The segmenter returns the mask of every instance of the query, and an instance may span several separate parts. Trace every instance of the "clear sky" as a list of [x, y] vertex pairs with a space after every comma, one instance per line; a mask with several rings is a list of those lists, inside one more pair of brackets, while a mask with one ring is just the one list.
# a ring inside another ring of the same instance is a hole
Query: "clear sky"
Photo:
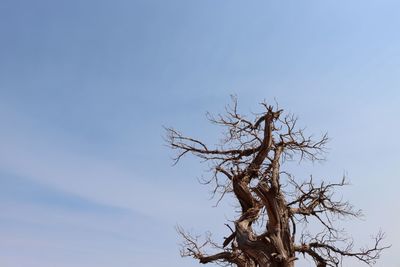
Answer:
[[[400, 216], [399, 212], [400, 132], [400, 1], [396, 0], [324, 0], [253, 1], [223, 0], [67, 0], [1, 0], [0, 8], [0, 266], [5, 267], [142, 267], [199, 266], [195, 261], [179, 258], [175, 224], [179, 224], [200, 233], [210, 229], [223, 236], [225, 219], [231, 215], [230, 203], [224, 203], [218, 208], [211, 208], [215, 202], [209, 200], [209, 188], [199, 185], [196, 179], [206, 167], [190, 158], [171, 168], [171, 152], [164, 146], [162, 125], [173, 126], [212, 144], [218, 139], [218, 129], [209, 126], [204, 116], [206, 111], [219, 113], [228, 102], [230, 93], [238, 96], [241, 110], [246, 113], [259, 109], [258, 102], [276, 98], [282, 107], [299, 115], [301, 124], [317, 134], [327, 131], [331, 138], [329, 159], [322, 164], [306, 165], [297, 175], [314, 174], [333, 181], [346, 172], [353, 185], [342, 194], [364, 211], [367, 217], [346, 224], [360, 245], [367, 243], [369, 235], [383, 228], [393, 248], [383, 254], [377, 266], [399, 267]], [[303, 261], [299, 267], [312, 266], [310, 262]]]

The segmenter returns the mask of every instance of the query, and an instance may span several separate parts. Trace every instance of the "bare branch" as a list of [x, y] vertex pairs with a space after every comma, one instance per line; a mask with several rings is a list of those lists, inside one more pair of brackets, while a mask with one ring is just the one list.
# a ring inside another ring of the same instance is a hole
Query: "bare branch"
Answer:
[[299, 246], [295, 246], [295, 249], [297, 252], [306, 253], [313, 257], [317, 262], [324, 263], [327, 265], [320, 265], [323, 266], [338, 266], [338, 264], [342, 262], [343, 257], [354, 257], [363, 262], [369, 265], [376, 263], [376, 260], [378, 260], [382, 251], [390, 247], [391, 246], [384, 246], [381, 244], [384, 238], [384, 234], [380, 231], [374, 238], [374, 243], [372, 247], [361, 248], [357, 251], [353, 251], [353, 242], [347, 243], [344, 248], [340, 248], [334, 245], [333, 244], [332, 240], [327, 240], [323, 238], [315, 238], [309, 244], [304, 243]]
[[362, 216], [361, 210], [354, 209], [354, 207], [348, 202], [341, 199], [335, 200], [335, 192], [337, 188], [349, 185], [344, 177], [339, 183], [326, 183], [322, 182], [317, 186], [313, 181], [312, 177], [307, 181], [300, 184], [295, 181], [292, 177], [288, 177], [289, 181], [295, 188], [295, 199], [287, 204], [293, 216], [303, 216], [303, 218], [309, 216], [316, 218], [319, 222], [323, 224], [326, 229], [331, 230], [335, 229], [331, 221], [337, 218], [343, 218], [348, 216], [358, 218]]
[[[294, 263], [297, 259], [296, 254], [301, 253], [310, 257], [315, 261], [317, 267], [336, 266], [342, 263], [342, 257], [353, 257], [364, 263], [373, 264], [387, 246], [381, 245], [384, 236], [381, 232], [375, 237], [373, 247], [354, 250], [352, 239], [347, 236], [344, 230], [337, 227], [335, 222], [346, 217], [358, 218], [363, 214], [348, 202], [343, 200], [334, 193], [347, 184], [346, 178], [336, 183], [314, 182], [312, 176], [306, 182], [300, 182], [280, 167], [288, 160], [306, 160], [317, 161], [324, 160], [328, 138], [324, 133], [319, 139], [307, 134], [305, 128], [298, 127], [298, 119], [292, 114], [283, 115], [283, 110], [261, 102], [263, 110], [251, 119], [238, 113], [238, 103], [236, 97], [232, 97], [232, 104], [226, 107], [224, 115], [206, 115], [210, 122], [223, 128], [223, 136], [217, 145], [211, 146], [200, 140], [186, 136], [172, 128], [166, 128], [166, 140], [169, 147], [177, 152], [174, 161], [175, 165], [185, 155], [190, 154], [208, 163], [211, 175], [203, 179], [202, 184], [212, 185], [212, 194], [217, 197], [217, 204], [228, 194], [232, 194], [240, 209], [234, 222], [234, 229], [229, 226], [230, 232], [219, 245], [211, 239], [211, 234], [207, 234], [203, 240], [184, 231], [180, 227], [176, 228], [183, 239], [181, 255], [193, 257], [203, 264], [214, 263], [224, 266], [253, 267], [294, 267]], [[311, 218], [322, 231], [315, 234], [308, 231]], [[299, 231], [298, 224], [302, 225], [304, 229]], [[300, 246], [294, 243], [299, 240]]]

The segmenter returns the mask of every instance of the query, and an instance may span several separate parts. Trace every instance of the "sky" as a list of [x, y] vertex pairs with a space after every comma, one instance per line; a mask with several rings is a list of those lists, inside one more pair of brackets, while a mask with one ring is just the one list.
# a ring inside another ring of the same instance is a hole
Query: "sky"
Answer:
[[[277, 100], [285, 111], [295, 113], [310, 133], [328, 132], [330, 139], [327, 162], [297, 166], [295, 176], [302, 177], [311, 174], [334, 182], [346, 173], [352, 185], [343, 191], [342, 195], [364, 211], [365, 219], [343, 222], [360, 246], [368, 243], [370, 235], [382, 229], [386, 234], [386, 242], [393, 247], [384, 252], [376, 266], [400, 267], [398, 255], [400, 237], [398, 203], [400, 148], [399, 134], [400, 94], [400, 2], [396, 0], [335, 0], [240, 1], [190, 0], [67, 0], [1, 0], [0, 8], [0, 266], [5, 267], [131, 267], [200, 266], [196, 261], [179, 256], [179, 239], [174, 228], [179, 225], [200, 234], [210, 230], [219, 238], [228, 232], [224, 224], [232, 215], [232, 203], [227, 201], [214, 208], [215, 200], [210, 200], [210, 189], [196, 182], [208, 167], [189, 157], [173, 168], [171, 158], [174, 154], [165, 146], [163, 126], [172, 126], [211, 144], [217, 143], [219, 130], [207, 122], [205, 113], [221, 113], [233, 93], [238, 97], [240, 111], [246, 114], [260, 110], [259, 102]], [[313, 266], [311, 261], [301, 260], [299, 267]], [[346, 260], [344, 266], [364, 266]]]

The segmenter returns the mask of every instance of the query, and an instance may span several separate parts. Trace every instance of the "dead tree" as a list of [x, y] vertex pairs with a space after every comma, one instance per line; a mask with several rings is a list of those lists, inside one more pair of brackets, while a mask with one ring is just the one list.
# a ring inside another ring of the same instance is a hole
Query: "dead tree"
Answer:
[[[205, 182], [214, 184], [213, 192], [220, 200], [228, 194], [233, 194], [241, 208], [233, 226], [228, 225], [230, 233], [221, 244], [215, 242], [208, 236], [200, 243], [197, 237], [177, 228], [183, 239], [181, 255], [195, 257], [201, 264], [214, 263], [226, 266], [251, 267], [294, 267], [298, 255], [310, 256], [318, 267], [329, 266], [339, 266], [344, 256], [353, 257], [369, 265], [373, 265], [387, 246], [381, 246], [383, 233], [376, 234], [372, 247], [354, 250], [352, 240], [341, 230], [334, 225], [334, 220], [346, 217], [358, 217], [362, 214], [350, 204], [335, 197], [335, 190], [347, 184], [345, 178], [337, 183], [314, 182], [312, 178], [303, 182], [299, 182], [281, 168], [282, 163], [292, 159], [317, 161], [323, 160], [328, 139], [326, 134], [317, 139], [305, 134], [304, 129], [297, 127], [297, 118], [290, 114], [284, 115], [280, 108], [262, 103], [263, 113], [253, 114], [254, 118], [250, 119], [238, 113], [237, 100], [233, 97], [233, 105], [226, 107], [226, 115], [208, 116], [209, 121], [224, 128], [224, 137], [220, 144], [211, 148], [202, 141], [186, 136], [171, 128], [167, 128], [167, 143], [176, 152], [175, 164], [186, 154], [191, 154], [210, 164], [212, 171], [211, 178]], [[311, 234], [306, 230], [311, 218], [320, 224], [321, 231]], [[211, 254], [207, 252], [207, 245], [220, 251]], [[299, 233], [296, 230], [301, 223], [304, 230]]]

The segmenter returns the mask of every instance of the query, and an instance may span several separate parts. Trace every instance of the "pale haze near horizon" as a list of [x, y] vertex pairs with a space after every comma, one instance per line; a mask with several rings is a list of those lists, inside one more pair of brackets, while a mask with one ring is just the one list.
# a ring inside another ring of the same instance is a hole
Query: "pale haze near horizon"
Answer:
[[[218, 238], [227, 234], [226, 219], [232, 219], [232, 202], [228, 200], [215, 209], [207, 187], [199, 185], [197, 180], [208, 167], [189, 157], [171, 168], [173, 152], [165, 146], [163, 126], [173, 126], [212, 145], [217, 142], [219, 129], [207, 124], [205, 112], [222, 113], [232, 94], [238, 95], [240, 111], [249, 114], [260, 109], [259, 103], [264, 99], [298, 115], [300, 124], [317, 135], [327, 131], [331, 139], [326, 162], [296, 166], [294, 175], [303, 178], [310, 174], [333, 181], [347, 175], [353, 185], [340, 193], [365, 212], [364, 219], [344, 222], [359, 247], [368, 244], [370, 235], [382, 229], [393, 248], [383, 253], [376, 266], [399, 267], [400, 261], [396, 253], [400, 248], [396, 241], [400, 238], [398, 206], [399, 169], [400, 59], [399, 11], [400, 2], [396, 1], [156, 1], [37, 1], [3, 0], [0, 4], [0, 200], [0, 265], [4, 267], [51, 267], [200, 266], [195, 260], [179, 258], [179, 239], [174, 228], [178, 224], [197, 233], [212, 230]], [[345, 261], [343, 266], [364, 266], [352, 261]], [[311, 261], [302, 260], [297, 266], [313, 266]]]

